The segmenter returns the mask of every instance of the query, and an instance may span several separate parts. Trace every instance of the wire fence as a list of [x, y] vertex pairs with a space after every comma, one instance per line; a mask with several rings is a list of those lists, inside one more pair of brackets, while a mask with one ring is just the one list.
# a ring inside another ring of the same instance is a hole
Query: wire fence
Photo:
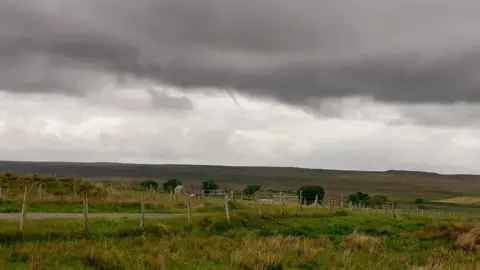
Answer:
[[460, 207], [447, 209], [426, 207], [422, 205], [404, 204], [400, 204], [394, 201], [375, 202], [368, 202], [354, 203], [342, 195], [333, 197], [333, 196], [324, 197], [320, 196], [301, 196], [289, 193], [285, 194], [281, 192], [259, 192], [251, 196], [240, 196], [240, 200], [251, 201], [263, 205], [277, 205], [301, 215], [303, 212], [314, 211], [316, 212], [321, 209], [328, 209], [329, 211], [340, 210], [355, 212], [363, 212], [368, 215], [379, 214], [389, 215], [394, 218], [407, 215], [414, 216], [435, 217], [449, 219], [458, 219], [469, 220], [480, 219], [480, 208], [475, 208], [466, 210]]

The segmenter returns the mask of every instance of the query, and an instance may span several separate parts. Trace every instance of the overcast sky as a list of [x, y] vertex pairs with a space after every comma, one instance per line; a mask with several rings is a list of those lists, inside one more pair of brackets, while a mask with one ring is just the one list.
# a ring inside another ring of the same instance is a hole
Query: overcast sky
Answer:
[[314, 0], [138, 0], [134, 1], [112, 0], [18, 0], [0, 2], [0, 160], [112, 161], [116, 162], [294, 166], [324, 168], [367, 170], [405, 169], [434, 171], [445, 173], [480, 173], [480, 103], [480, 2], [472, 0], [453, 1], [441, 0], [368, 0], [364, 1]]

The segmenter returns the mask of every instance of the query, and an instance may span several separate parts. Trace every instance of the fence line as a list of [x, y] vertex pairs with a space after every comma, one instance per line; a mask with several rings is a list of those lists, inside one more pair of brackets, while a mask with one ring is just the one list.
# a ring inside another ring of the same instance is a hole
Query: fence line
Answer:
[[317, 201], [316, 197], [300, 197], [296, 195], [270, 192], [258, 192], [255, 196], [247, 197], [243, 197], [244, 201], [254, 200], [259, 204], [265, 204], [282, 205], [281, 213], [283, 213], [283, 208], [286, 207], [290, 209], [296, 207], [299, 213], [303, 214], [305, 206], [315, 210], [318, 207], [331, 210], [338, 210], [342, 209], [346, 211], [365, 212], [367, 215], [380, 214], [390, 215], [395, 218], [405, 216], [435, 217], [446, 218], [455, 218], [468, 220], [480, 218], [480, 209], [476, 210], [444, 209], [423, 207], [422, 205], [400, 204], [388, 201], [383, 203], [367, 204], [357, 203], [356, 205], [341, 195], [336, 198], [327, 197]]

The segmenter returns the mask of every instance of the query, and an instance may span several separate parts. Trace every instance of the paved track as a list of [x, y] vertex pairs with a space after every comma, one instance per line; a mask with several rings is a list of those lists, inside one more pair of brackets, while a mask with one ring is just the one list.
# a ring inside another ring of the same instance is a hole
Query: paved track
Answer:
[[[27, 220], [50, 219], [65, 218], [70, 219], [83, 218], [83, 213], [27, 213]], [[103, 217], [112, 218], [120, 218], [124, 217], [131, 218], [140, 218], [140, 213], [89, 213], [89, 218]], [[186, 216], [186, 214], [165, 214], [145, 213], [145, 218], [151, 218], [162, 219], [178, 217]], [[0, 220], [18, 220], [20, 217], [20, 213], [0, 213]]]

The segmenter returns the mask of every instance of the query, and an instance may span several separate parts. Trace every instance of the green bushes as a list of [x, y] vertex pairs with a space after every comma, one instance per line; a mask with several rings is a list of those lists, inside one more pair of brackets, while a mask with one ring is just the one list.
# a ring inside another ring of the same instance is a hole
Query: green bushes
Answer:
[[243, 194], [249, 197], [250, 197], [260, 190], [261, 187], [262, 186], [253, 184], [254, 185], [246, 185], [243, 190]]
[[[297, 191], [297, 195], [299, 199], [304, 201], [302, 203], [309, 205], [315, 202], [315, 200], [318, 195], [318, 203], [319, 203], [324, 200], [323, 199], [324, 195], [325, 192], [323, 187], [319, 186], [303, 186]], [[302, 197], [299, 196], [301, 195]]]
[[425, 204], [425, 200], [422, 198], [419, 198], [415, 199], [414, 203], [420, 205], [421, 204]]
[[348, 201], [351, 202], [356, 205], [361, 205], [359, 204], [371, 206], [380, 205], [384, 205], [387, 201], [387, 197], [382, 195], [380, 195], [370, 196], [368, 193], [358, 192], [354, 194], [350, 194], [348, 197]]
[[165, 192], [169, 192], [173, 191], [176, 187], [182, 185], [182, 182], [176, 179], [171, 179], [167, 181], [163, 184], [163, 189]]

